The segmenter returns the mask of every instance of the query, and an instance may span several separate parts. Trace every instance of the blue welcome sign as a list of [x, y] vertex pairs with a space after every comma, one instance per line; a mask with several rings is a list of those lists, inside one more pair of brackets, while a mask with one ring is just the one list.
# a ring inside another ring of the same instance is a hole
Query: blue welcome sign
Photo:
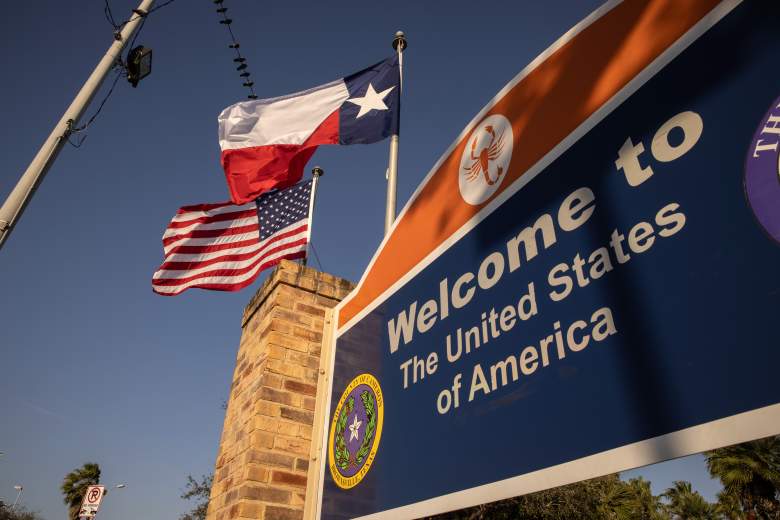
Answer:
[[[768, 2], [672, 1], [610, 2], [578, 26], [517, 77], [469, 125], [427, 177], [376, 254], [354, 294], [339, 306], [324, 445], [319, 514], [322, 519], [417, 517], [522, 494], [780, 432], [780, 330], [776, 324], [780, 305], [780, 66], [780, 4]], [[567, 84], [532, 102], [527, 91], [537, 88], [549, 65]], [[446, 211], [448, 229], [425, 227]], [[635, 47], [623, 53], [627, 37]]]

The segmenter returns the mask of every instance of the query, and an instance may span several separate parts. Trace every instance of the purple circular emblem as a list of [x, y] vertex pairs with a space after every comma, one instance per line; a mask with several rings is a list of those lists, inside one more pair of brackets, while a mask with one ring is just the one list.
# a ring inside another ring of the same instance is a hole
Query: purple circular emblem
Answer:
[[328, 444], [328, 457], [330, 472], [335, 484], [343, 489], [350, 489], [359, 484], [371, 468], [379, 446], [383, 424], [383, 402], [382, 391], [377, 379], [369, 373], [362, 373], [353, 379], [344, 390], [333, 413]]
[[766, 232], [776, 241], [780, 243], [780, 97], [772, 104], [755, 134], [747, 154], [744, 181], [746, 197], [757, 219]]
[[343, 415], [334, 442], [336, 451], [341, 450], [344, 463], [338, 470], [344, 477], [352, 477], [363, 467], [368, 459], [369, 452], [373, 444], [376, 421], [376, 396], [372, 388], [366, 384], [359, 384], [347, 395], [345, 403], [341, 411]]
[[347, 477], [353, 476], [360, 468], [365, 461], [364, 459], [360, 465], [353, 457], [358, 451], [363, 442], [365, 436], [367, 420], [366, 412], [361, 402], [360, 397], [361, 393], [365, 391], [371, 392], [370, 388], [366, 385], [359, 385], [349, 395], [348, 400], [353, 398], [355, 403], [354, 409], [347, 416], [347, 428], [343, 434], [348, 452], [352, 455], [350, 462], [350, 467], [346, 470], [342, 471], [342, 474]]

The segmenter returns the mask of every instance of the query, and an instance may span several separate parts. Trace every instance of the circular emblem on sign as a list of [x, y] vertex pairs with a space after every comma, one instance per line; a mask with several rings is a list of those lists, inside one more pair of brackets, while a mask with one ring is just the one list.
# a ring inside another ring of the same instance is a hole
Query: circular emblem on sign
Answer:
[[466, 202], [472, 205], [481, 204], [493, 195], [506, 177], [513, 149], [513, 134], [511, 124], [507, 118], [499, 114], [495, 114], [485, 118], [475, 128], [468, 139], [467, 144], [462, 154], [459, 173], [459, 187], [461, 195]]
[[335, 409], [329, 435], [328, 451], [330, 471], [335, 482], [340, 488], [347, 489], [354, 487], [363, 479], [370, 469], [379, 446], [383, 423], [383, 397], [378, 381], [371, 374], [361, 374], [351, 381], [344, 391]]
[[101, 496], [101, 490], [98, 488], [92, 488], [89, 492], [88, 496], [87, 497], [88, 502], [93, 503], [98, 502]]
[[776, 241], [780, 243], [780, 97], [773, 102], [768, 112], [764, 117], [752, 141], [747, 154], [744, 181], [746, 197], [758, 221], [766, 232]]

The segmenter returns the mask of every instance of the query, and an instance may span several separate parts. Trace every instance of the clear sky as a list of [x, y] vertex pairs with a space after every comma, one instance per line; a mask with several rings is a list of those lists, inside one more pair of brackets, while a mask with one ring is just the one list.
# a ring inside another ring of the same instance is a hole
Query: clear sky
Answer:
[[[151, 276], [162, 259], [161, 234], [179, 205], [227, 200], [216, 134], [218, 112], [247, 96], [234, 67], [227, 34], [209, 0], [180, 0], [152, 14], [136, 43], [154, 48], [153, 73], [135, 89], [121, 79], [80, 149], [66, 146], [0, 254], [0, 452], [0, 499], [14, 500], [13, 484], [24, 484], [23, 503], [51, 520], [65, 517], [65, 509], [58, 488], [65, 473], [89, 460], [101, 464], [104, 484], [127, 483], [127, 488], [109, 494], [100, 516], [104, 520], [176, 518], [188, 505], [179, 499], [187, 474], [202, 475], [213, 469], [239, 337], [241, 311], [261, 282], [236, 294], [194, 290], [170, 299], [151, 293]], [[400, 208], [440, 155], [484, 104], [532, 59], [602, 2], [595, 0], [504, 1], [276, 2], [225, 0], [259, 97], [272, 97], [308, 88], [349, 74], [390, 55], [393, 32], [404, 29], [410, 41], [404, 64], [398, 198]], [[113, 31], [103, 15], [104, 0], [61, 1], [30, 0], [7, 5], [0, 20], [0, 103], [2, 148], [0, 163], [0, 197], [5, 197], [110, 43]], [[357, 281], [380, 241], [383, 229], [387, 142], [372, 145], [320, 148], [310, 164], [324, 167], [315, 216], [313, 240], [325, 271]], [[688, 479], [710, 500], [720, 486], [708, 478], [700, 455], [633, 472], [653, 481], [657, 493], [678, 479]], [[134, 0], [111, 0], [114, 16], [122, 21], [136, 5]], [[92, 114], [107, 89], [103, 89], [86, 115]]]

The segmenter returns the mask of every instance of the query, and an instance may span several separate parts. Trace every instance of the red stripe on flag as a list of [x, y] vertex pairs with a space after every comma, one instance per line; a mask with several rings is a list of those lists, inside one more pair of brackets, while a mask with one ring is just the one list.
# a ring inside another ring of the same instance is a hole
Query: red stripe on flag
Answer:
[[166, 254], [166, 258], [171, 255], [176, 254], [199, 254], [215, 252], [258, 244], [259, 240], [255, 238], [253, 239], [227, 243], [204, 246], [196, 245], [187, 245], [175, 246]]
[[179, 221], [173, 221], [169, 224], [167, 229], [176, 229], [183, 228], [197, 224], [204, 224], [252, 217], [256, 215], [256, 209], [252, 209], [243, 211], [217, 214], [217, 215], [201, 217], [189, 220]]
[[266, 258], [278, 252], [306, 245], [306, 237], [294, 242], [275, 247], [265, 252], [253, 263], [245, 267], [237, 269], [217, 269], [197, 274], [189, 277], [177, 278], [159, 278], [153, 280], [153, 284], [159, 286], [173, 286], [186, 284], [186, 283], [200, 278], [219, 277], [233, 277], [245, 274], [253, 269]]
[[194, 230], [188, 233], [177, 235], [163, 239], [163, 245], [166, 246], [173, 243], [188, 239], [205, 238], [213, 238], [236, 235], [254, 232], [259, 232], [258, 224], [250, 224], [252, 225], [239, 226], [216, 229]]
[[[158, 291], [153, 287], [154, 292], [163, 296], [175, 296], [190, 288], [197, 288], [213, 290], [235, 292], [253, 283], [256, 277], [250, 277], [249, 279], [236, 283], [226, 283], [222, 284], [216, 283], [207, 283], [192, 285], [175, 292], [162, 292]], [[260, 265], [258, 269], [258, 273], [268, 268], [278, 264], [281, 260], [286, 259], [291, 260], [305, 257], [305, 250], [288, 254]]]
[[338, 144], [339, 134], [339, 114], [337, 109], [322, 122], [306, 141], [299, 145], [283, 144], [224, 150], [221, 155], [221, 162], [224, 169], [232, 200], [238, 205], [251, 201], [261, 194], [275, 188], [283, 188], [293, 185], [301, 179], [304, 167], [316, 150], [317, 146], [323, 144]]
[[[158, 270], [187, 270], [201, 268], [212, 264], [221, 262], [245, 260], [254, 256], [272, 244], [280, 240], [305, 232], [308, 226], [305, 224], [297, 228], [274, 237], [271, 241], [251, 252], [236, 254], [227, 254], [206, 260], [189, 262], [177, 262], [179, 261], [164, 262]], [[201, 250], [199, 251], [194, 251], [188, 254], [194, 254], [205, 253]], [[286, 244], [285, 246], [291, 246], [294, 244]], [[305, 238], [302, 243], [306, 243]]]
[[[260, 234], [259, 216], [254, 204], [241, 206], [229, 204], [204, 204], [186, 207], [189, 211], [179, 210], [166, 230], [163, 240], [165, 254], [163, 263], [154, 274], [152, 281], [153, 291], [163, 295], [176, 295], [192, 287], [228, 291], [238, 290], [252, 283], [262, 270], [277, 264], [282, 259], [305, 257], [308, 240], [309, 214], [303, 213], [295, 220], [279, 220], [276, 224], [286, 226], [261, 241]], [[272, 206], [265, 208], [266, 212], [273, 210]]]

